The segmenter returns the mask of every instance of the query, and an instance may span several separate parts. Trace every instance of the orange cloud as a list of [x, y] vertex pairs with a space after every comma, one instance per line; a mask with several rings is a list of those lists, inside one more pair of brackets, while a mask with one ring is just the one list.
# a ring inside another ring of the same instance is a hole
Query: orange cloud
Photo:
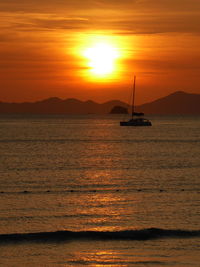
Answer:
[[[124, 98], [124, 91], [130, 82], [130, 77], [133, 72], [140, 77], [141, 90], [138, 94], [139, 101], [143, 102], [171, 92], [178, 89], [194, 92], [199, 92], [200, 79], [199, 74], [200, 44], [200, 0], [147, 0], [122, 0], [87, 0], [83, 1], [77, 0], [42, 0], [29, 0], [25, 1], [19, 0], [1, 0], [0, 5], [0, 100], [19, 100], [33, 99], [51, 96], [69, 97], [75, 96], [82, 99], [86, 97], [101, 101], [109, 99], [115, 89], [115, 97]], [[122, 68], [121, 79], [102, 84], [86, 81], [81, 77], [82, 70], [87, 69], [78, 53], [72, 49], [80, 46], [84, 38], [98, 35], [111, 37], [119, 44], [124, 55], [120, 62]]]

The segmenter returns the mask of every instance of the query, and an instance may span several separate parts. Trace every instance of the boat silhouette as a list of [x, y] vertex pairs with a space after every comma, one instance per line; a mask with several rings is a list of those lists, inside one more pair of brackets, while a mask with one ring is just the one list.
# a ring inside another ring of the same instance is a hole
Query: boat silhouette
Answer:
[[136, 76], [134, 76], [133, 90], [132, 94], [132, 98], [131, 113], [131, 118], [127, 121], [120, 121], [120, 126], [152, 126], [152, 123], [147, 119], [143, 117], [144, 115], [144, 113], [139, 112], [135, 112], [134, 102], [135, 100], [136, 81]]

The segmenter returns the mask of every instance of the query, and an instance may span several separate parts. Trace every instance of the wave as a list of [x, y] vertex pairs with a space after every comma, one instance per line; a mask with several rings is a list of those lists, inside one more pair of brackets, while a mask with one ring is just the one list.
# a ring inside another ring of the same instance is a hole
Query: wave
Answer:
[[99, 188], [95, 189], [84, 189], [80, 190], [76, 189], [60, 190], [43, 190], [45, 191], [40, 190], [28, 191], [30, 190], [18, 191], [0, 191], [0, 195], [9, 195], [28, 194], [26, 195], [33, 194], [54, 194], [81, 193], [99, 193], [125, 192], [130, 192], [139, 193], [143, 192], [147, 193], [151, 193], [178, 192], [193, 192], [200, 193], [200, 190], [196, 188], [191, 189], [185, 188], [187, 189], [182, 188], [178, 189], [173, 189], [153, 188], [128, 188], [108, 188], [104, 187], [103, 189]]
[[85, 139], [61, 138], [59, 139], [0, 139], [0, 143], [78, 143], [76, 142], [85, 143], [96, 143], [100, 142], [101, 143], [134, 143], [199, 143], [200, 141], [199, 139], [122, 139]]
[[62, 231], [48, 232], [28, 233], [6, 234], [0, 234], [0, 243], [5, 243], [28, 242], [56, 242], [72, 240], [79, 240], [83, 239], [90, 240], [142, 240], [148, 240], [166, 238], [189, 238], [200, 237], [200, 230], [179, 230], [181, 229], [174, 230], [170, 230], [158, 228], [149, 228], [145, 229], [137, 230], [113, 231]]

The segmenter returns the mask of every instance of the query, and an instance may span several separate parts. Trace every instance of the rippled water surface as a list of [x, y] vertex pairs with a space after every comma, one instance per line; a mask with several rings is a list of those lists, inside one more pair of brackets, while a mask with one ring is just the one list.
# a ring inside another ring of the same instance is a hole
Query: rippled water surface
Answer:
[[[29, 233], [65, 231], [78, 232], [82, 231], [98, 233], [99, 231], [120, 233], [126, 230], [146, 231], [150, 228], [196, 231], [200, 231], [200, 162], [199, 158], [200, 146], [200, 117], [151, 117], [153, 127], [120, 127], [119, 122], [121, 118], [116, 116], [99, 117], [91, 116], [42, 116], [0, 116], [0, 243], [2, 256], [0, 262], [5, 265], [19, 266], [28, 264], [44, 266], [50, 265], [55, 266], [147, 266], [160, 266], [164, 265], [179, 266], [199, 266], [199, 234], [192, 236], [188, 239], [183, 236], [163, 237], [145, 240], [131, 240], [117, 239], [113, 236], [112, 240], [81, 238], [62, 240], [46, 240], [8, 241], [11, 233]], [[7, 234], [7, 242], [2, 234]]]

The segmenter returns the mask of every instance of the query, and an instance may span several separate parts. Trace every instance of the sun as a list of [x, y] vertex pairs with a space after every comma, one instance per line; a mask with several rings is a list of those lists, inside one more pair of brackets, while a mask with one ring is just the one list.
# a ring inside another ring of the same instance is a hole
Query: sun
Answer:
[[100, 76], [106, 76], [110, 74], [115, 70], [116, 60], [119, 56], [119, 54], [116, 48], [110, 44], [108, 43], [102, 42], [98, 42], [100, 43], [96, 43], [94, 46], [87, 48], [84, 52], [84, 57], [87, 58], [88, 62], [87, 63], [89, 68], [93, 75]]

